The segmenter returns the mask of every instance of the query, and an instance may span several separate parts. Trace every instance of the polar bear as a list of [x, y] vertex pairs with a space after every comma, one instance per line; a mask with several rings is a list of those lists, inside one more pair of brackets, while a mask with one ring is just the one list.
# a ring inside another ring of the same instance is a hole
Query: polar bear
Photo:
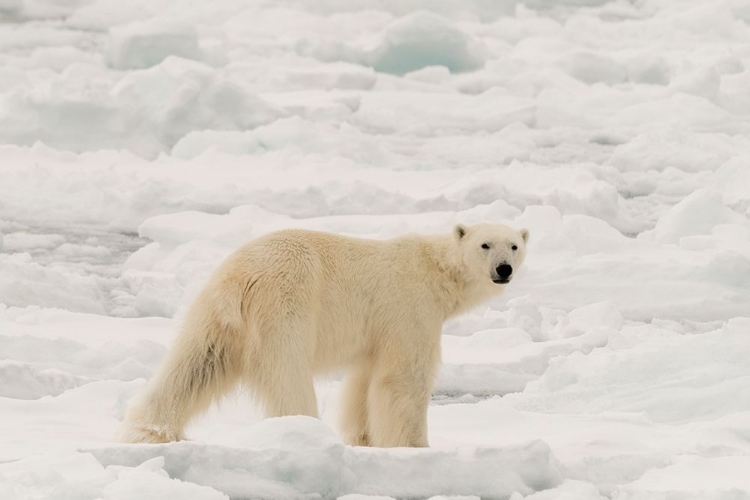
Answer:
[[183, 439], [183, 430], [189, 420], [240, 382], [245, 383], [263, 404], [267, 416], [305, 415], [319, 417], [312, 377], [343, 368], [350, 369], [343, 393], [342, 430], [349, 445], [428, 447], [427, 411], [440, 358], [441, 327], [446, 319], [501, 293], [525, 259], [529, 230], [518, 231], [499, 224], [456, 225], [451, 235], [408, 235], [389, 240], [368, 240], [303, 230], [286, 230], [269, 234], [242, 247], [222, 263], [186, 313], [183, 327], [167, 357], [143, 395], [130, 403], [119, 437], [126, 442], [165, 442]]

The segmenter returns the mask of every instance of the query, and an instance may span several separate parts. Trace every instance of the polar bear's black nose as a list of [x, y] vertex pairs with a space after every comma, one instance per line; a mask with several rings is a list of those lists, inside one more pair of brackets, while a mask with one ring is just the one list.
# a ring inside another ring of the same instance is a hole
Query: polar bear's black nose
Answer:
[[502, 264], [496, 268], [497, 275], [501, 278], [506, 278], [510, 277], [513, 271], [513, 267], [507, 264]]

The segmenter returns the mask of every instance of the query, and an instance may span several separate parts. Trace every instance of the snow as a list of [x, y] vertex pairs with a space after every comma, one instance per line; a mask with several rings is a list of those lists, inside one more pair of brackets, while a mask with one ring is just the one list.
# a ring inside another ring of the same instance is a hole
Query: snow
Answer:
[[[743, 1], [520, 0], [449, 2], [410, 0], [240, 1], [0, 0], [0, 171], [0, 499], [231, 498], [480, 498], [601, 500], [750, 498], [750, 167], [750, 97], [750, 3]], [[442, 362], [428, 416], [431, 449], [370, 449], [345, 446], [336, 433], [342, 373], [316, 381], [321, 421], [299, 417], [263, 420], [250, 392], [240, 388], [188, 428], [189, 441], [155, 446], [118, 444], [114, 437], [129, 399], [143, 389], [175, 338], [184, 309], [218, 263], [237, 246], [274, 230], [296, 227], [370, 238], [449, 231], [454, 225], [490, 220], [531, 229], [528, 261], [504, 296], [445, 323]]]

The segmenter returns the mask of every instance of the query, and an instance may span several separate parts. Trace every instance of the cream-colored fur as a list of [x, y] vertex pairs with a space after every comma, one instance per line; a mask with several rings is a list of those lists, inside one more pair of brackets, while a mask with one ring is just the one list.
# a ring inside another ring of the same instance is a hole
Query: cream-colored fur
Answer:
[[130, 404], [120, 436], [126, 442], [164, 442], [183, 439], [183, 430], [188, 421], [239, 382], [247, 384], [264, 405], [266, 416], [303, 415], [318, 416], [313, 376], [343, 368], [351, 369], [344, 391], [342, 425], [346, 440], [353, 445], [391, 446], [428, 446], [426, 414], [440, 357], [441, 326], [446, 319], [503, 292], [496, 270], [503, 262], [517, 269], [524, 260], [528, 230], [516, 231], [505, 226], [482, 224], [470, 227], [456, 226], [452, 235], [438, 236], [411, 235], [385, 241], [367, 240], [301, 230], [288, 230], [269, 234], [240, 248], [220, 266], [188, 311], [181, 332], [159, 372], [150, 383], [144, 395]]

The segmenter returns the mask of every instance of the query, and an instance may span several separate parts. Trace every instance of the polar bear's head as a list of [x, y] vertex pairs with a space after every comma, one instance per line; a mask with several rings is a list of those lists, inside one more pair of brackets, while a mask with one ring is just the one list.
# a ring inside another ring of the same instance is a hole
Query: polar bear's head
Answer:
[[526, 246], [529, 236], [529, 232], [526, 228], [518, 231], [504, 225], [486, 224], [479, 224], [471, 226], [456, 225], [454, 233], [466, 271], [475, 279], [481, 281], [490, 280], [499, 286], [509, 283], [524, 260], [526, 255]]

